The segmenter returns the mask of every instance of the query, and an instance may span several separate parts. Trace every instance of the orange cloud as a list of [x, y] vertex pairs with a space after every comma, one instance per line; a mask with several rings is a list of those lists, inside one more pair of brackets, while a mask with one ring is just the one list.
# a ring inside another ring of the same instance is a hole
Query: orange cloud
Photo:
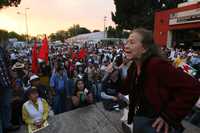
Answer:
[[18, 8], [13, 7], [0, 10], [0, 28], [5, 29], [9, 31], [15, 31], [19, 33], [26, 33], [25, 24], [25, 19], [24, 15], [17, 15], [17, 11], [24, 13], [24, 10], [26, 7], [31, 8], [27, 12], [28, 16], [28, 20], [29, 34], [33, 35], [42, 34], [49, 34], [55, 32], [59, 30], [65, 30], [74, 24], [79, 24], [92, 30], [97, 29], [103, 30], [103, 18], [105, 15], [109, 18], [106, 23], [108, 25], [115, 25], [111, 20], [111, 11], [114, 11], [114, 4], [113, 0], [57, 0], [23, 0]]

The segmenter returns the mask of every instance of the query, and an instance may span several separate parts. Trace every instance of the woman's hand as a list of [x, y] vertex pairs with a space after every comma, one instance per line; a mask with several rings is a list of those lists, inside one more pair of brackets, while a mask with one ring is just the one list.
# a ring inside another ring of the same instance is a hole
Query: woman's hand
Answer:
[[35, 122], [34, 124], [37, 128], [41, 128], [43, 123], [43, 121], [39, 121], [41, 122]]
[[113, 101], [118, 101], [118, 98], [114, 96], [112, 98]]
[[124, 95], [123, 95], [120, 93], [118, 93], [118, 97], [119, 99], [123, 99]]
[[166, 120], [162, 119], [164, 118], [158, 117], [153, 124], [152, 127], [155, 128], [157, 133], [159, 133], [161, 130], [162, 128], [164, 131], [164, 133], [168, 133], [169, 129], [168, 123], [164, 121]]
[[80, 93], [82, 92], [78, 91], [76, 94], [76, 96], [80, 98]]

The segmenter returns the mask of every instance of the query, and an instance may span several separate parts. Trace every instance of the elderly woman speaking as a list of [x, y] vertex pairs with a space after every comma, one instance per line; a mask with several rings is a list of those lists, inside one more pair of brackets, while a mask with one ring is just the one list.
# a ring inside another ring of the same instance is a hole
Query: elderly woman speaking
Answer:
[[130, 102], [129, 109], [129, 117], [128, 122], [130, 125], [133, 121], [133, 129], [134, 133], [179, 133], [183, 132], [183, 128], [181, 124], [181, 120], [185, 117], [192, 108], [195, 103], [200, 95], [200, 86], [199, 82], [189, 75], [185, 73], [181, 70], [176, 68], [162, 56], [154, 42], [152, 32], [148, 30], [140, 28], [141, 29], [136, 29], [131, 33], [125, 46], [125, 53], [127, 58], [133, 62], [128, 71], [128, 75], [127, 80], [128, 85], [126, 88], [129, 95]]

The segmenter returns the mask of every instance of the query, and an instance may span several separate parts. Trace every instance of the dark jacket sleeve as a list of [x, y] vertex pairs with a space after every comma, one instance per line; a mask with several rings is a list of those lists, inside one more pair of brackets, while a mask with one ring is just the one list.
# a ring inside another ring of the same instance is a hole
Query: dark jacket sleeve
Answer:
[[4, 61], [8, 69], [9, 69], [10, 65], [9, 62], [10, 64], [9, 60], [10, 62], [9, 56], [6, 51], [2, 48], [1, 47], [1, 52], [3, 53], [1, 53], [3, 56]]
[[153, 64], [155, 70], [157, 70], [156, 75], [155, 75], [157, 79], [163, 87], [161, 87], [167, 89], [168, 94], [171, 98], [167, 101], [166, 100], [165, 105], [161, 110], [161, 116], [169, 122], [175, 121], [176, 122], [180, 122], [191, 110], [200, 95], [200, 83], [195, 79], [189, 75], [185, 73], [180, 69], [176, 69], [176, 68], [172, 66], [172, 64], [167, 61], [161, 60], [158, 59], [154, 65]]

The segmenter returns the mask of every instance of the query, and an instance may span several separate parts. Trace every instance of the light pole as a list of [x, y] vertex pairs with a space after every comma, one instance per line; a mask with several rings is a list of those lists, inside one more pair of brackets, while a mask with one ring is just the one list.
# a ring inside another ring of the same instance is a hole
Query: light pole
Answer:
[[18, 12], [17, 13], [17, 14], [22, 15], [26, 16], [25, 17], [25, 21], [26, 35], [26, 40], [28, 45], [29, 38], [28, 40], [28, 19], [27, 10], [31, 9], [29, 8], [25, 8], [25, 12], [24, 13]]
[[104, 40], [106, 37], [106, 24], [107, 18], [108, 17], [104, 16]]

